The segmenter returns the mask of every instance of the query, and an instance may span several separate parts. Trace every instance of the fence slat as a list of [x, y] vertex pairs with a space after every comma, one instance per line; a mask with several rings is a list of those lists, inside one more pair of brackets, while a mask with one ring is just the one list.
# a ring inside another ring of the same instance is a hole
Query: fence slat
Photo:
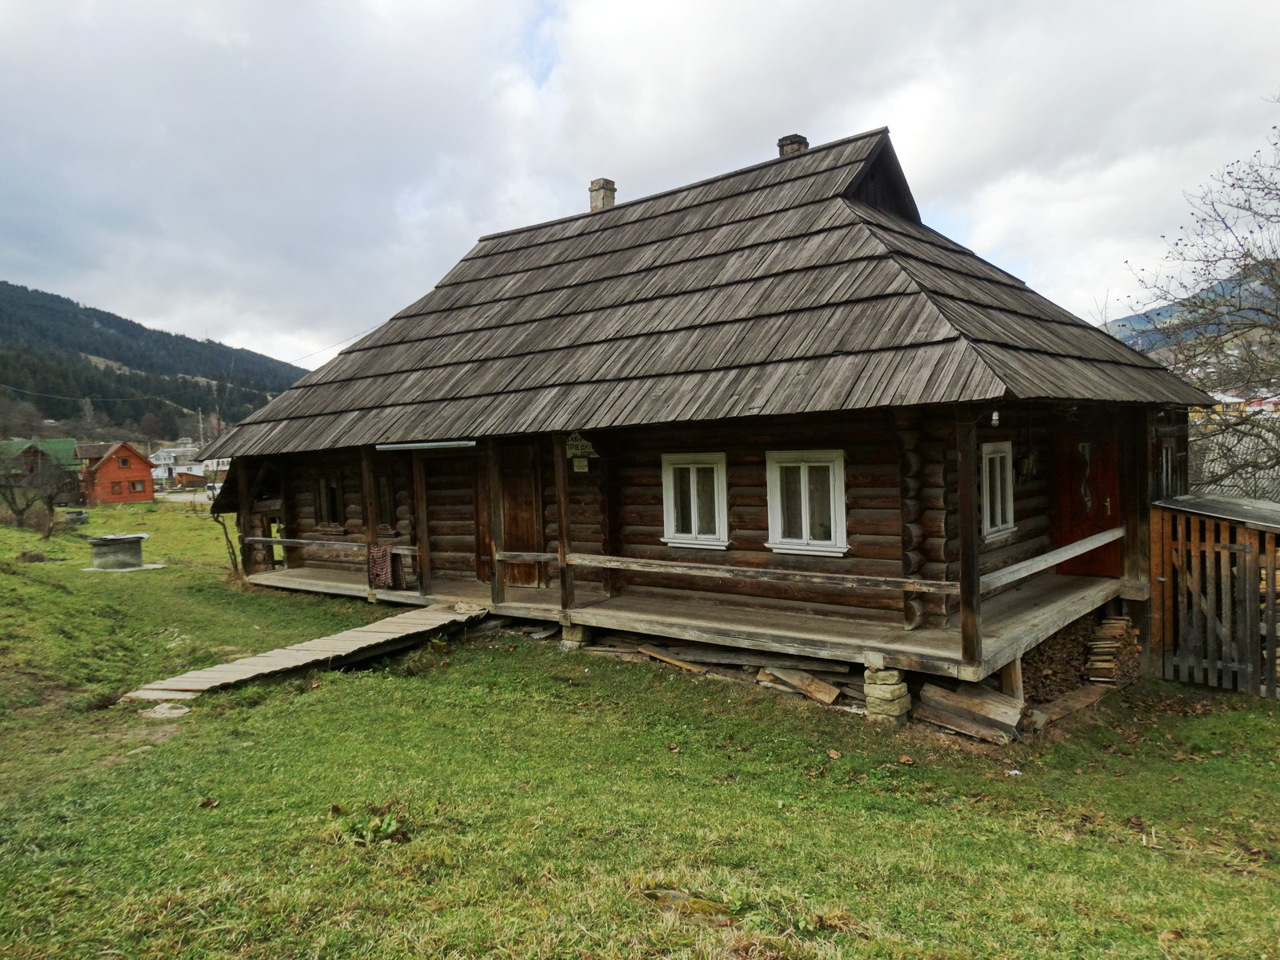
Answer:
[[1277, 566], [1276, 562], [1277, 550], [1276, 534], [1268, 532], [1263, 534], [1264, 554], [1262, 558], [1262, 568], [1266, 577], [1265, 594], [1266, 656], [1263, 662], [1263, 667], [1266, 677], [1266, 695], [1271, 698], [1277, 698], [1277, 671], [1280, 666], [1277, 662], [1277, 613], [1276, 580]]

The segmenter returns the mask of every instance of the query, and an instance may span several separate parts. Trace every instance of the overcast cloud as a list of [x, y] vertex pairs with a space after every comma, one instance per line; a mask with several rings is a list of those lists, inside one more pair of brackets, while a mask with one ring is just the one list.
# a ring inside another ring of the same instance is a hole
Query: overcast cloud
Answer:
[[1185, 214], [1182, 193], [1263, 144], [1278, 117], [1280, 5], [1273, 2], [813, 2], [537, 0], [0, 0], [0, 279], [55, 292], [163, 329], [222, 340], [312, 367], [428, 290], [482, 234], [583, 211], [591, 178], [613, 177], [624, 201], [771, 158], [778, 136], [799, 132], [816, 144], [887, 125], [925, 220], [1087, 319], [1129, 313], [1122, 300], [1139, 292], [1124, 261], [1152, 267]]

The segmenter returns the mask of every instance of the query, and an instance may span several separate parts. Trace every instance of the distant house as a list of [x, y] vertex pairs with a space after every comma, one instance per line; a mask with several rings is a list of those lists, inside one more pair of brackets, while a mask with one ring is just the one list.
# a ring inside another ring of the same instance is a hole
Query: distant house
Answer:
[[177, 445], [157, 449], [149, 456], [153, 465], [152, 476], [157, 490], [170, 486], [178, 487], [196, 483], [204, 484], [203, 468], [196, 458], [198, 447], [180, 441]]
[[14, 476], [34, 478], [41, 474], [52, 475], [61, 474], [60, 490], [54, 502], [57, 506], [75, 505], [84, 502], [80, 475], [80, 462], [75, 455], [76, 440], [69, 438], [54, 438], [41, 440], [13, 440], [0, 442], [0, 458], [7, 464], [7, 468]]
[[91, 507], [107, 504], [150, 501], [154, 499], [153, 462], [125, 441], [101, 443], [82, 443], [75, 446], [75, 455], [82, 465], [85, 502]]
[[[1147, 609], [1150, 496], [1183, 492], [1188, 409], [1210, 398], [923, 223], [884, 129], [811, 149], [802, 137], [783, 138], [777, 159], [618, 206], [609, 180], [592, 183], [591, 212], [485, 237], [434, 289], [218, 439], [202, 456], [235, 458], [214, 512], [237, 512], [244, 566], [254, 582], [294, 589], [376, 596], [403, 603], [483, 602], [498, 613], [556, 621], [580, 635], [594, 628], [980, 679], [996, 672], [1015, 691], [1021, 655], [1091, 610], [1124, 607], [1141, 623]], [[396, 561], [414, 590], [396, 588]]]

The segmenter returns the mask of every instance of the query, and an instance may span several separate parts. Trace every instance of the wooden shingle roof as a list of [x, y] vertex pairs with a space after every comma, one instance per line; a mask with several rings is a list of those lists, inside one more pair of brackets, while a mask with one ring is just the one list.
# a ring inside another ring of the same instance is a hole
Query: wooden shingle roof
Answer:
[[878, 130], [612, 208], [482, 238], [431, 292], [239, 424], [203, 453], [205, 458], [525, 433], [1016, 397], [1199, 404], [1206, 398], [1148, 359], [1035, 293], [1017, 280], [922, 224], [885, 130]]

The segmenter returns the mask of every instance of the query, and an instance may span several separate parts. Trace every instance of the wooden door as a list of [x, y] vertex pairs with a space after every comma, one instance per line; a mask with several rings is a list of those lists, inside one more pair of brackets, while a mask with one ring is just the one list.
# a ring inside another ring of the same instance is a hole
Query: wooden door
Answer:
[[[1119, 446], [1118, 435], [1113, 429], [1058, 434], [1056, 440], [1057, 486], [1055, 520], [1055, 538], [1057, 546], [1065, 546], [1122, 524]], [[1114, 541], [1081, 556], [1058, 564], [1057, 573], [1104, 577], [1119, 577], [1122, 573], [1122, 541]]]
[[[535, 443], [502, 444], [499, 449], [502, 498], [504, 550], [508, 552], [541, 552], [544, 548], [541, 501], [540, 462], [538, 447]], [[520, 586], [540, 585], [540, 565], [532, 563], [507, 563], [505, 581], [507, 585]]]

